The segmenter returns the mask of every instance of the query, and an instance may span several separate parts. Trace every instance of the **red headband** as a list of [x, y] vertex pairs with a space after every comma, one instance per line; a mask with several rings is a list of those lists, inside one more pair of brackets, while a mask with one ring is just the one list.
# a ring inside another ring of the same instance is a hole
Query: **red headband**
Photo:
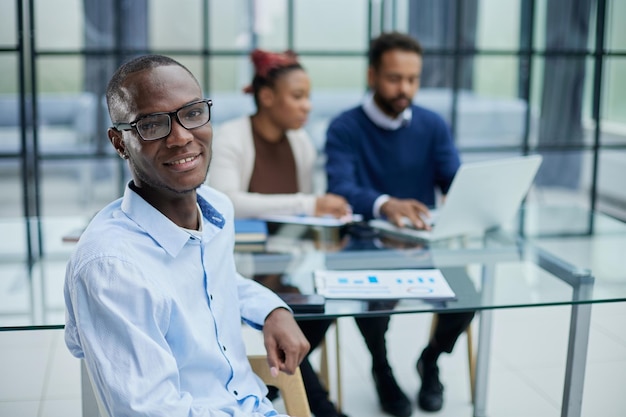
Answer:
[[[293, 51], [288, 50], [283, 53], [276, 53], [258, 49], [254, 49], [250, 55], [253, 64], [255, 69], [255, 76], [265, 78], [271, 70], [287, 67], [298, 64], [297, 56]], [[247, 93], [252, 93], [252, 85], [245, 87], [243, 91]]]

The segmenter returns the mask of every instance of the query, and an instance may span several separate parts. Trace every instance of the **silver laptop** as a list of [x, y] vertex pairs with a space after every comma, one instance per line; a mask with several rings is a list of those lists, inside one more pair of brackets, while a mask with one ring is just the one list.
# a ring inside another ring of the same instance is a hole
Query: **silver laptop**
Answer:
[[487, 230], [511, 221], [527, 193], [543, 159], [540, 155], [532, 155], [462, 164], [455, 176], [442, 207], [436, 210], [431, 231], [417, 230], [409, 226], [400, 228], [385, 220], [375, 219], [369, 222], [370, 226], [384, 231], [429, 241], [437, 240], [474, 233], [483, 233]]

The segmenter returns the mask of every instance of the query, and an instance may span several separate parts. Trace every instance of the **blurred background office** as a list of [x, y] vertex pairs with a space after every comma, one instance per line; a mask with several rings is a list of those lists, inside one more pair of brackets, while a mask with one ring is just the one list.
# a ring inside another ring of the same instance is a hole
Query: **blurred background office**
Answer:
[[[415, 35], [426, 48], [421, 90], [414, 100], [441, 113], [450, 124], [464, 160], [495, 158], [513, 154], [542, 153], [545, 161], [530, 198], [539, 200], [562, 199], [625, 218], [626, 190], [620, 182], [626, 172], [626, 26], [619, 23], [626, 14], [626, 2], [613, 0], [320, 0], [314, 2], [303, 0], [188, 0], [181, 2], [162, 0], [1, 0], [0, 31], [0, 158], [0, 216], [91, 215], [109, 201], [119, 196], [127, 179], [123, 162], [114, 154], [105, 134], [109, 121], [102, 93], [113, 70], [128, 57], [149, 52], [168, 54], [184, 63], [198, 76], [207, 95], [214, 100], [213, 124], [253, 110], [251, 99], [240, 92], [252, 75], [247, 53], [256, 47], [272, 50], [295, 49], [311, 75], [313, 110], [307, 127], [318, 149], [322, 149], [327, 118], [358, 102], [365, 90], [368, 40], [382, 31], [399, 30]], [[317, 186], [324, 187], [322, 174]]]
[[[255, 110], [251, 97], [240, 92], [253, 76], [248, 53], [255, 48], [296, 51], [312, 82], [312, 112], [306, 127], [319, 152], [323, 148], [326, 125], [331, 117], [360, 101], [366, 87], [367, 50], [369, 39], [383, 31], [398, 30], [415, 35], [425, 47], [422, 87], [414, 101], [441, 113], [450, 125], [464, 161], [541, 152], [545, 162], [527, 199], [539, 203], [574, 204], [626, 220], [626, 24], [626, 0], [615, 0], [0, 0], [0, 222], [4, 222], [0, 242], [0, 317], [5, 325], [50, 324], [50, 332], [4, 332], [0, 338], [0, 354], [5, 378], [0, 379], [0, 415], [80, 415], [80, 375], [77, 364], [64, 347], [60, 328], [64, 315], [61, 289], [67, 256], [74, 244], [61, 242], [61, 236], [82, 225], [102, 206], [121, 195], [128, 176], [124, 162], [116, 155], [105, 134], [109, 121], [103, 96], [110, 75], [126, 58], [145, 53], [166, 53], [188, 66], [198, 77], [207, 96], [213, 100], [212, 119], [213, 125]], [[560, 407], [561, 370], [548, 369], [546, 357], [561, 366], [566, 354], [567, 309], [536, 308], [500, 313], [494, 355], [504, 357], [505, 369], [495, 381], [514, 381], [513, 386], [494, 382], [491, 394], [493, 415], [555, 415]], [[585, 396], [586, 415], [624, 416], [623, 382], [626, 346], [623, 330], [623, 302], [594, 307], [594, 337]], [[360, 382], [343, 386], [348, 415], [378, 415], [374, 391], [365, 366], [346, 366], [345, 380]], [[465, 359], [461, 354], [448, 369], [447, 415], [470, 415]], [[426, 334], [408, 339], [402, 319], [427, 329], [431, 318], [423, 314], [393, 318], [398, 325], [389, 346], [411, 347], [411, 353], [396, 350], [391, 357], [403, 360], [425, 342]], [[513, 364], [529, 368], [524, 338], [535, 342], [536, 373], [512, 372]], [[357, 362], [368, 357], [360, 344], [343, 343], [345, 360]], [[74, 219], [57, 230], [40, 230], [40, 217]], [[400, 381], [415, 394], [417, 381], [414, 370], [407, 368]], [[343, 325], [341, 337], [346, 341], [359, 337], [356, 329]], [[317, 191], [324, 191], [323, 156], [320, 152]], [[51, 390], [59, 400], [43, 404]], [[36, 262], [45, 251], [46, 263]], [[516, 403], [511, 391], [520, 393]]]

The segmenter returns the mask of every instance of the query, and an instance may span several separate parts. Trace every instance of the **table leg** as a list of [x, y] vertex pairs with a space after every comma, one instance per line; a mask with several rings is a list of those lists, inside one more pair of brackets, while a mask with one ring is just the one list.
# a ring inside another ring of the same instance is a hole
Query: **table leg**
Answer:
[[[561, 414], [562, 417], [581, 417], [582, 401], [587, 356], [592, 304], [574, 304], [571, 308], [570, 325], [568, 347]], [[580, 288], [575, 289], [574, 299], [588, 299], [588, 295], [581, 293], [591, 291], [591, 286], [583, 284]]]
[[546, 251], [539, 248], [532, 248], [531, 254], [535, 257], [537, 265], [570, 285], [573, 290], [568, 343], [568, 348], [561, 413], [561, 417], [581, 417], [582, 399], [584, 383], [591, 316], [592, 303], [580, 303], [592, 301], [594, 280], [590, 270], [577, 268], [558, 258]]
[[[479, 330], [477, 351], [476, 364], [476, 376], [475, 387], [474, 408], [473, 417], [485, 417], [486, 413], [487, 391], [491, 343], [492, 323], [493, 310], [482, 310], [479, 314]], [[495, 266], [493, 265], [485, 265], [482, 271], [482, 298], [487, 301], [493, 299]]]

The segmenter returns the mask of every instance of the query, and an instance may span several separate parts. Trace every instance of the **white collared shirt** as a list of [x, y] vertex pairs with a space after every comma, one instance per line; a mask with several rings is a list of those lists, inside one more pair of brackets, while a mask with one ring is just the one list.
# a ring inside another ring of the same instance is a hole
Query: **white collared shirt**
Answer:
[[374, 101], [374, 93], [370, 91], [366, 95], [362, 104], [363, 110], [373, 123], [382, 128], [389, 130], [396, 130], [410, 123], [412, 116], [412, 108], [409, 106], [400, 114], [396, 117], [392, 118], [383, 112]]

